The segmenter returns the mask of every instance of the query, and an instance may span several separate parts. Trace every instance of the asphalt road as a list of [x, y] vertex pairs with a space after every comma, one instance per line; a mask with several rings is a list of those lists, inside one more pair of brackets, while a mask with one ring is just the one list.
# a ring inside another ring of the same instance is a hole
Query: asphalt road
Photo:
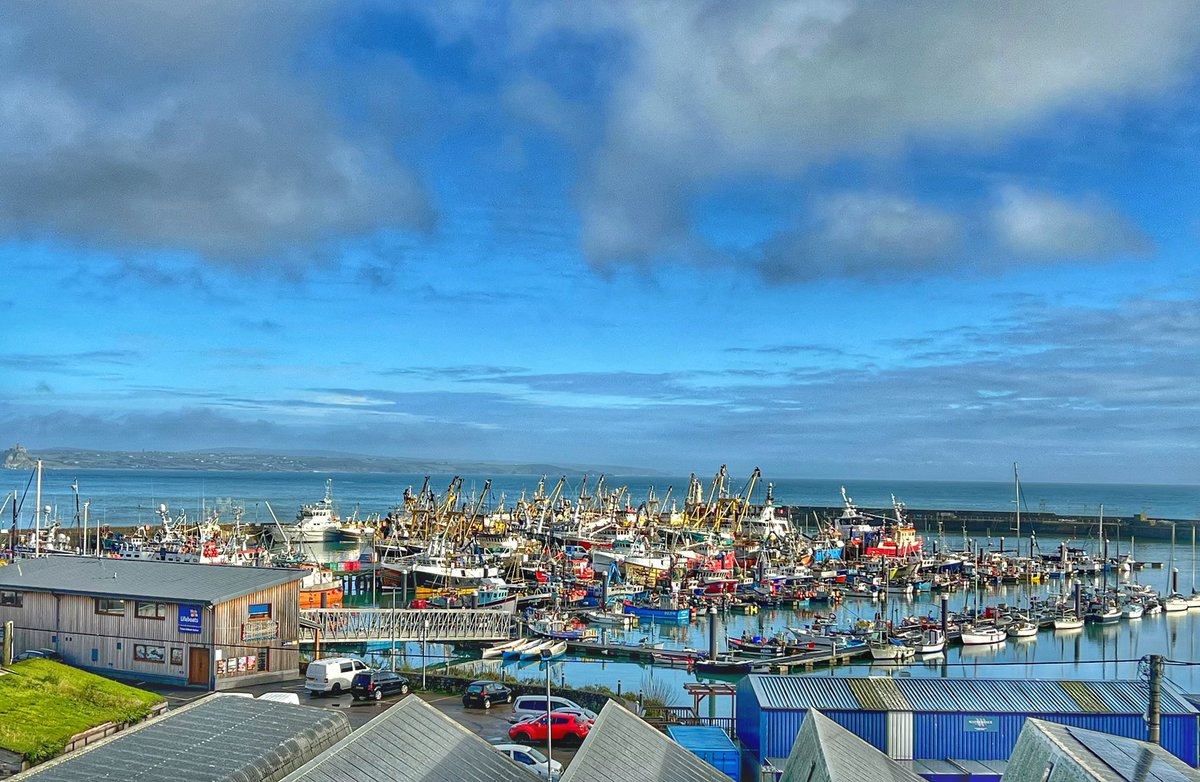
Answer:
[[[411, 693], [408, 697], [420, 697], [456, 722], [490, 743], [511, 743], [508, 734], [512, 712], [511, 704], [497, 704], [488, 710], [463, 707], [460, 696], [437, 693]], [[377, 702], [367, 701], [355, 702], [347, 692], [338, 696], [313, 696], [307, 693], [300, 678], [294, 681], [260, 685], [221, 691], [225, 693], [244, 693], [257, 696], [267, 692], [296, 692], [301, 704], [343, 712], [355, 731], [400, 700], [402, 696], [394, 695]], [[166, 687], [144, 682], [129, 681], [128, 684], [163, 694], [171, 708], [178, 708], [210, 694], [192, 689]], [[575, 754], [577, 747], [555, 745], [552, 756], [566, 767]]]

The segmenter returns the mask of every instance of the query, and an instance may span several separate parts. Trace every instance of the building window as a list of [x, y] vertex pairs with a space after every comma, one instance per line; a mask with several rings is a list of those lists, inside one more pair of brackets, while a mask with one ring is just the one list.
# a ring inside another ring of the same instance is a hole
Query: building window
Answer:
[[95, 598], [95, 613], [104, 615], [121, 616], [125, 616], [125, 601], [120, 599]]
[[15, 591], [0, 591], [0, 606], [7, 607], [22, 607], [23, 603], [23, 593]]
[[265, 603], [263, 604], [250, 604], [248, 612], [250, 620], [263, 619], [269, 619], [271, 616], [271, 603]]
[[139, 618], [143, 618], [161, 620], [165, 620], [167, 609], [166, 603], [146, 602], [135, 602], [135, 615]]

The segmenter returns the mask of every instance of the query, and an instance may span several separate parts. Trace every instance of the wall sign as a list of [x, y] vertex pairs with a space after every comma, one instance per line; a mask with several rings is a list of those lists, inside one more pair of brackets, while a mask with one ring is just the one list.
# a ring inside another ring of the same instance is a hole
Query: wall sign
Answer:
[[202, 631], [202, 607], [197, 605], [188, 605], [180, 604], [178, 607], [178, 633], [200, 634]]
[[964, 716], [964, 724], [966, 732], [996, 733], [998, 729], [995, 718], [975, 715], [977, 716]]
[[279, 622], [275, 620], [261, 620], [244, 623], [242, 624], [241, 637], [242, 641], [253, 641], [272, 640], [278, 638], [279, 634]]

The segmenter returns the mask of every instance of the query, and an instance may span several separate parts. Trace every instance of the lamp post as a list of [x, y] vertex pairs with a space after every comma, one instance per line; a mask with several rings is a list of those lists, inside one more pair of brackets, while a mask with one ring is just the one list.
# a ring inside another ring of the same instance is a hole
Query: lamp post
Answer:
[[545, 668], [546, 674], [546, 715], [547, 737], [547, 779], [553, 779], [552, 764], [552, 729], [551, 684], [550, 649], [541, 649], [542, 664]]
[[426, 689], [427, 671], [427, 638], [430, 625], [430, 621], [428, 617], [424, 617], [422, 624], [422, 689]]
[[396, 622], [397, 618], [395, 613], [396, 607], [396, 595], [394, 587], [391, 591], [391, 612], [389, 617], [390, 631], [390, 671], [394, 673], [395, 669], [396, 643]]

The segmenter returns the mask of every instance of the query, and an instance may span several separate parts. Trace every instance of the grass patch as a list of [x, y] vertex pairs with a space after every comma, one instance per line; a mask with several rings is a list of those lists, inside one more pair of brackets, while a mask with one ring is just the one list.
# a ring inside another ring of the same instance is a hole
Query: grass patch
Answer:
[[161, 696], [112, 681], [96, 675], [48, 660], [32, 659], [13, 664], [9, 674], [0, 676], [0, 747], [22, 754], [32, 763], [42, 762], [60, 753], [72, 735], [107, 722], [123, 722], [145, 718], [154, 704], [163, 700]]

